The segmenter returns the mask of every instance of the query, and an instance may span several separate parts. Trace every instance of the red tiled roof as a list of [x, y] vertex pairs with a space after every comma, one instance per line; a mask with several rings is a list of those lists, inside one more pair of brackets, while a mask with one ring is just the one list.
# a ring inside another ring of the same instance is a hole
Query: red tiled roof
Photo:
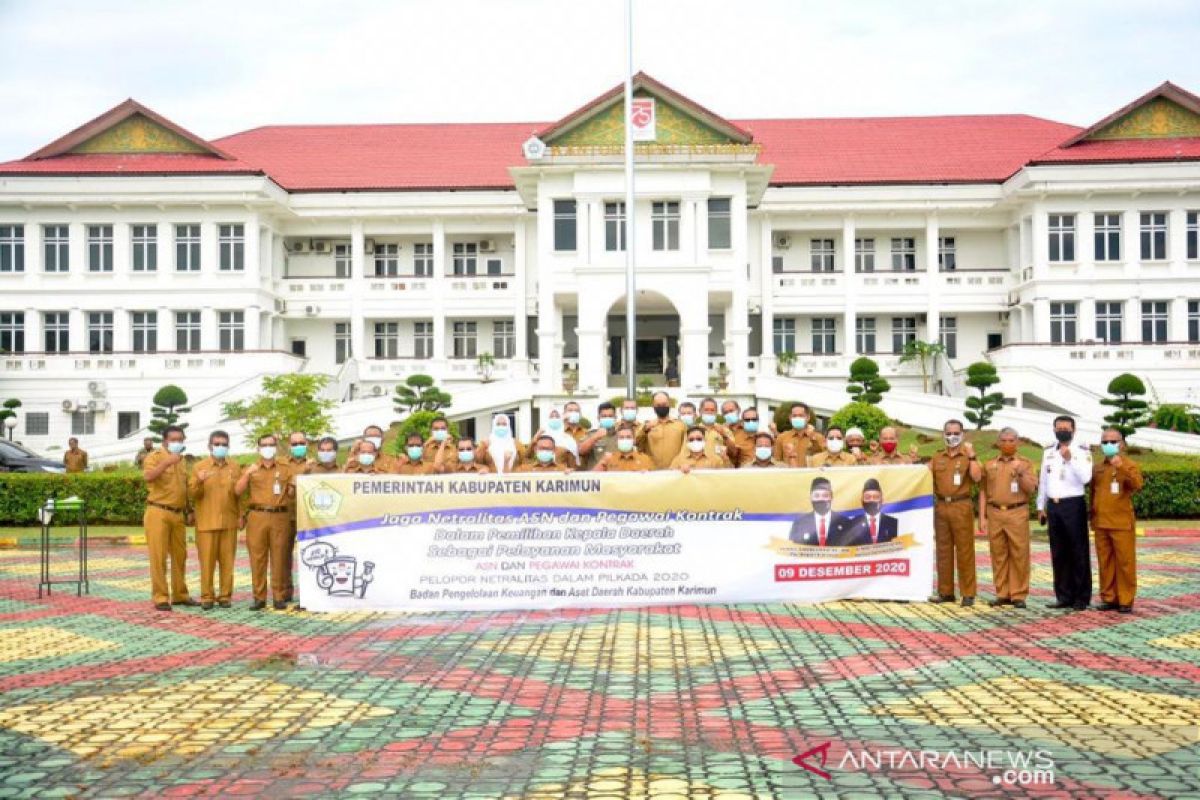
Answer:
[[143, 154], [68, 154], [37, 159], [26, 159], [0, 163], [0, 175], [117, 175], [126, 174], [149, 175], [242, 174], [261, 174], [261, 169], [237, 159], [230, 159], [204, 154], [172, 154], [147, 153]]
[[1057, 147], [1031, 159], [1030, 164], [1056, 164], [1146, 162], [1193, 161], [1200, 160], [1200, 137], [1186, 137], [1188, 138], [1107, 140], [1084, 141], [1065, 147]]

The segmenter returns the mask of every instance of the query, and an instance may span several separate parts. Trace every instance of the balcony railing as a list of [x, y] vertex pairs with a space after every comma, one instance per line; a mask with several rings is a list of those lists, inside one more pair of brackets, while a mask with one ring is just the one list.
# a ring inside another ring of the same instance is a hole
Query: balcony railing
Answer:
[[97, 353], [85, 352], [0, 354], [0, 373], [12, 376], [19, 374], [40, 375], [63, 373], [87, 373], [76, 376], [82, 378], [94, 376], [130, 377], [183, 370], [218, 370], [236, 366], [241, 371], [291, 371], [305, 362], [304, 358], [285, 351], [269, 350], [252, 350], [230, 351], [207, 350], [203, 351], [171, 351], [143, 352], [121, 351]]
[[1127, 365], [1140, 367], [1177, 368], [1193, 369], [1200, 366], [1200, 342], [1103, 342], [1091, 340], [1077, 343], [1011, 343], [989, 351], [988, 358], [997, 366], [1036, 364], [1047, 369], [1058, 367], [1070, 369], [1085, 369], [1095, 366], [1112, 366]]

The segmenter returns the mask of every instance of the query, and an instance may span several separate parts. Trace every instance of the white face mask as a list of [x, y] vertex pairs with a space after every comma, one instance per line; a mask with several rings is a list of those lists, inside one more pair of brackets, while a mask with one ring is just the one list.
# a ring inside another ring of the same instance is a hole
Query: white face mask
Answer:
[[827, 442], [827, 447], [829, 452], [835, 454], [840, 453], [843, 449], [844, 445], [844, 441], [840, 439], [829, 439]]
[[261, 446], [259, 450], [261, 457], [266, 460], [273, 460], [278, 449], [274, 446]]
[[701, 440], [688, 440], [687, 445], [688, 449], [693, 453], [701, 453], [704, 449], [705, 443]]
[[374, 436], [369, 436], [364, 439], [373, 444], [377, 450], [381, 447], [383, 441], [382, 437]]
[[960, 445], [963, 437], [962, 434], [945, 434], [944, 437], [945, 441], [949, 447], [953, 448]]

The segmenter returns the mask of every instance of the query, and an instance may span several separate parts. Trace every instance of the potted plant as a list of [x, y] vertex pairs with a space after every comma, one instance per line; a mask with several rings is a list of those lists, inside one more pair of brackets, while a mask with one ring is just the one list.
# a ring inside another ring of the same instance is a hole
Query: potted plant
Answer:
[[573, 394], [578, 385], [579, 374], [576, 368], [568, 367], [564, 369], [562, 379], [563, 390], [568, 394]]
[[778, 374], [782, 376], [791, 376], [797, 361], [797, 354], [792, 351], [786, 351], [777, 355], [776, 369]]
[[486, 383], [491, 381], [495, 365], [495, 359], [492, 353], [488, 352], [478, 354], [477, 359], [476, 372], [480, 375], [482, 382]]

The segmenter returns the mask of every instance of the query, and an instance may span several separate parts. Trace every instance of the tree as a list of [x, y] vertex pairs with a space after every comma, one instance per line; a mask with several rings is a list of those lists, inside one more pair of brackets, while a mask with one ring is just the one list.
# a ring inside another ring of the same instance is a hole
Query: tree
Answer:
[[180, 421], [181, 415], [192, 410], [187, 406], [188, 398], [185, 392], [178, 386], [169, 384], [162, 387], [153, 395], [151, 414], [152, 418], [147, 427], [154, 435], [155, 441], [160, 441], [164, 431], [168, 426], [175, 425], [183, 429], [187, 429], [187, 423]]
[[862, 430], [867, 441], [877, 440], [881, 429], [892, 424], [890, 419], [884, 411], [877, 406], [864, 402], [851, 402], [836, 411], [830, 419], [830, 427], [840, 427], [843, 431], [855, 426]]
[[422, 374], [415, 374], [409, 376], [403, 384], [397, 385], [395, 391], [394, 406], [397, 413], [423, 411], [435, 411], [449, 406], [452, 400], [451, 395], [434, 386], [434, 379], [430, 376]]
[[1146, 394], [1146, 387], [1138, 377], [1129, 373], [1124, 373], [1112, 379], [1108, 385], [1107, 390], [1113, 397], [1101, 399], [1099, 403], [1114, 408], [1113, 413], [1104, 417], [1104, 421], [1121, 432], [1127, 438], [1149, 422], [1148, 402], [1137, 398]]
[[938, 356], [945, 352], [945, 346], [939, 342], [929, 342], [919, 341], [914, 339], [906, 343], [900, 359], [900, 363], [915, 361], [918, 363], [923, 383], [923, 391], [928, 393], [929, 389], [928, 385], [930, 369]]
[[[407, 437], [413, 433], [420, 434], [423, 441], [428, 441], [432, 431], [432, 424], [434, 420], [444, 418], [443, 414], [433, 411], [416, 411], [409, 414], [398, 427], [391, 448], [394, 453], [403, 454], [406, 445]], [[447, 448], [454, 448], [454, 439], [459, 435], [459, 429], [454, 421], [447, 419], [447, 424], [452, 443]]]
[[253, 447], [261, 435], [272, 434], [284, 436], [295, 430], [314, 435], [328, 433], [332, 427], [331, 412], [336, 403], [319, 396], [330, 380], [328, 375], [294, 373], [263, 378], [262, 392], [248, 401], [242, 423], [247, 432], [246, 443]]
[[988, 362], [975, 362], [968, 366], [966, 385], [979, 391], [979, 397], [969, 396], [965, 402], [967, 410], [964, 415], [968, 421], [975, 424], [978, 431], [990, 424], [995, 412], [1004, 407], [1004, 396], [1001, 392], [990, 393], [986, 390], [1000, 382], [995, 366]]
[[879, 375], [879, 368], [877, 363], [871, 358], [864, 356], [857, 359], [851, 364], [849, 377], [850, 381], [846, 391], [851, 395], [852, 401], [873, 404], [879, 403], [886, 392], [890, 390], [890, 383]]
[[6, 429], [4, 425], [4, 421], [10, 418], [15, 418], [17, 415], [16, 409], [22, 406], [22, 402], [14, 397], [4, 401], [0, 409], [0, 437], [6, 436]]

